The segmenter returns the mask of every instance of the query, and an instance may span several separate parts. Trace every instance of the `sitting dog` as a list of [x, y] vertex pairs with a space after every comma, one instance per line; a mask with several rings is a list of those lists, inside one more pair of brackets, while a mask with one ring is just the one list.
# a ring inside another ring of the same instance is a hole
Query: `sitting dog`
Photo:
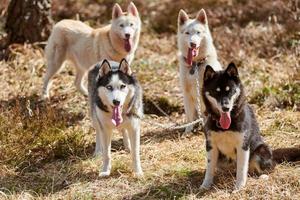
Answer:
[[230, 63], [226, 69], [221, 71], [215, 71], [209, 64], [205, 69], [203, 81], [203, 87], [201, 92], [205, 107], [205, 112], [207, 117], [204, 129], [206, 140], [207, 163], [205, 177], [201, 187], [203, 189], [207, 189], [211, 187], [218, 160], [221, 161], [221, 156], [236, 161], [237, 168], [235, 189], [238, 190], [245, 186], [248, 172], [248, 167], [250, 167], [249, 171], [260, 174], [267, 172], [274, 169], [276, 162], [291, 161], [300, 160], [300, 148], [277, 149], [272, 152], [268, 145], [263, 141], [255, 115], [251, 107], [246, 101], [243, 86], [239, 77], [238, 71], [234, 63]]

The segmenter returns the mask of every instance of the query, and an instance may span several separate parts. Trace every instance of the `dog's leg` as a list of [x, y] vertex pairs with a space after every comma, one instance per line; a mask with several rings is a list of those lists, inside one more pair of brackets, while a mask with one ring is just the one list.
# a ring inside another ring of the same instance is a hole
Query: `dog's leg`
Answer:
[[127, 130], [126, 129], [122, 129], [123, 139], [123, 143], [125, 147], [125, 150], [129, 152], [131, 152], [130, 142]]
[[62, 47], [56, 46], [58, 45], [49, 44], [49, 45], [46, 49], [46, 60], [47, 64], [46, 73], [45, 73], [43, 86], [42, 97], [45, 99], [49, 98], [49, 92], [51, 85], [51, 80], [53, 77], [60, 69], [63, 65], [63, 63], [66, 58], [66, 50]]
[[101, 155], [102, 151], [101, 146], [100, 136], [100, 132], [98, 131], [96, 131], [96, 145], [95, 149], [94, 156], [98, 156]]
[[110, 175], [111, 169], [111, 144], [112, 130], [106, 129], [102, 129], [102, 131], [100, 135], [100, 139], [102, 150], [103, 166], [102, 170], [99, 175], [101, 177], [106, 177]]
[[88, 92], [85, 86], [84, 85], [84, 81], [83, 81], [86, 74], [86, 72], [78, 67], [76, 65], [77, 71], [77, 72], [75, 80], [75, 85], [78, 91], [80, 91], [83, 95], [87, 96], [88, 94]]
[[143, 176], [143, 172], [141, 167], [140, 156], [140, 121], [141, 120], [133, 118], [135, 119], [132, 119], [131, 125], [128, 129], [129, 139], [130, 137], [131, 153], [133, 165], [134, 174], [136, 177], [140, 177]]
[[100, 156], [102, 152], [101, 145], [100, 135], [101, 133], [101, 129], [100, 125], [96, 116], [97, 115], [92, 113], [91, 116], [92, 120], [92, 124], [94, 128], [96, 131], [96, 145], [94, 154], [95, 158], [96, 156]]
[[[195, 112], [196, 110], [193, 99], [189, 92], [185, 91], [183, 92], [184, 96], [184, 105], [186, 117], [188, 123], [191, 122], [195, 119], [196, 114]], [[191, 125], [187, 127], [186, 126], [185, 133], [186, 134], [190, 133], [193, 129], [193, 127], [195, 126]]]
[[235, 190], [239, 190], [243, 187], [244, 187], [246, 183], [248, 170], [249, 160], [250, 151], [249, 148], [246, 150], [240, 146], [240, 147], [237, 148], [237, 170], [236, 179]]
[[209, 189], [211, 186], [212, 185], [215, 172], [217, 165], [219, 153], [217, 148], [216, 146], [212, 146], [210, 142], [208, 140], [206, 143], [207, 159], [206, 164], [206, 168], [205, 177], [203, 182], [201, 186], [202, 189]]

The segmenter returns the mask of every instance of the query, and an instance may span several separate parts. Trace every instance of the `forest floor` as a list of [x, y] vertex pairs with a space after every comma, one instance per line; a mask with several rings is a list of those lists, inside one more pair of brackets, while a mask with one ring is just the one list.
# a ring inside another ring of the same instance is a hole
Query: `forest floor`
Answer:
[[[176, 24], [178, 10], [182, 7], [194, 14], [203, 6], [207, 11], [211, 30], [221, 63], [225, 66], [233, 60], [239, 68], [240, 76], [247, 91], [247, 98], [254, 109], [263, 137], [272, 149], [290, 147], [300, 147], [300, 47], [299, 6], [295, 11], [293, 1], [267, 1], [263, 3], [259, 1], [221, 1], [222, 3], [207, 0], [202, 3], [179, 1], [173, 5], [168, 0], [158, 1], [135, 1], [141, 13], [144, 24], [139, 46], [132, 67], [142, 85], [145, 99], [145, 117], [142, 121], [141, 138], [141, 160], [145, 178], [137, 179], [132, 176], [132, 172], [130, 155], [124, 150], [121, 134], [115, 132], [112, 144], [112, 173], [109, 178], [101, 179], [98, 175], [102, 163], [101, 158], [92, 157], [95, 146], [95, 134], [88, 116], [87, 99], [77, 92], [74, 85], [75, 71], [70, 63], [55, 77], [51, 93], [51, 101], [45, 102], [39, 99], [42, 86], [42, 78], [45, 71], [45, 61], [42, 48], [32, 44], [20, 45], [11, 45], [10, 56], [7, 61], [0, 61], [0, 199], [160, 199], [300, 199], [300, 170], [299, 163], [284, 163], [277, 166], [267, 180], [249, 176], [246, 187], [238, 193], [232, 193], [235, 178], [235, 169], [225, 169], [217, 173], [213, 189], [201, 194], [199, 188], [204, 177], [205, 167], [205, 157], [204, 134], [200, 130], [189, 137], [182, 137], [182, 131], [167, 131], [154, 124], [184, 123], [183, 100], [179, 84], [176, 37]], [[65, 17], [74, 18], [74, 13], [79, 12], [82, 19], [94, 27], [108, 23], [105, 17], [91, 15], [104, 9], [93, 5], [85, 6], [90, 1], [77, 1], [73, 5], [69, 4], [65, 5], [58, 1], [54, 1], [53, 11], [54, 19], [58, 20]], [[170, 116], [163, 116], [150, 102], [155, 100]], [[80, 7], [96, 10], [90, 13]], [[69, 10], [63, 10], [69, 5]], [[103, 19], [101, 24], [98, 18]]]

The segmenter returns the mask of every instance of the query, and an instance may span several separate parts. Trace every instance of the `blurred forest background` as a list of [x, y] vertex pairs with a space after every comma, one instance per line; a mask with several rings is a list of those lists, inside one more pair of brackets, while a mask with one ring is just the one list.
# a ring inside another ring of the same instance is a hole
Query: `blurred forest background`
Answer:
[[[124, 10], [130, 1], [96, 0], [40, 0], [42, 9], [38, 10], [35, 14], [41, 13], [50, 16], [45, 18], [35, 18], [26, 22], [23, 18], [21, 6], [15, 6], [14, 12], [9, 12], [9, 0], [0, 0], [0, 195], [0, 199], [149, 199], [288, 199], [300, 199], [300, 171], [299, 164], [293, 165], [286, 163], [279, 165], [266, 181], [250, 176], [246, 188], [238, 193], [230, 193], [234, 183], [234, 170], [225, 170], [220, 172], [216, 179], [214, 189], [204, 194], [199, 194], [199, 187], [204, 176], [205, 166], [204, 135], [199, 131], [186, 139], [181, 136], [182, 131], [166, 131], [152, 124], [159, 122], [167, 125], [173, 122], [184, 123], [183, 102], [179, 84], [176, 37], [178, 12], [181, 8], [186, 10], [193, 18], [202, 7], [207, 11], [209, 25], [221, 63], [225, 66], [233, 60], [237, 65], [246, 89], [248, 100], [254, 108], [265, 140], [273, 148], [300, 146], [300, 11], [300, 0], [175, 0], [134, 0], [142, 20], [142, 30], [140, 42], [132, 67], [142, 85], [144, 92], [145, 118], [142, 124], [141, 155], [145, 178], [137, 181], [131, 174], [130, 155], [124, 150], [120, 134], [115, 134], [113, 144], [112, 163], [113, 167], [112, 176], [106, 179], [98, 179], [98, 171], [101, 165], [101, 159], [92, 156], [95, 144], [95, 135], [88, 116], [88, 106], [85, 98], [77, 92], [73, 84], [75, 71], [70, 63], [56, 77], [53, 84], [51, 101], [45, 102], [40, 100], [43, 76], [45, 71], [44, 48], [49, 34], [54, 23], [66, 18], [80, 20], [96, 28], [110, 23], [112, 6], [117, 2]], [[166, 116], [156, 108], [153, 102], [160, 106], [169, 116]], [[15, 0], [21, 5], [26, 1]], [[27, 34], [28, 37], [19, 37]]]

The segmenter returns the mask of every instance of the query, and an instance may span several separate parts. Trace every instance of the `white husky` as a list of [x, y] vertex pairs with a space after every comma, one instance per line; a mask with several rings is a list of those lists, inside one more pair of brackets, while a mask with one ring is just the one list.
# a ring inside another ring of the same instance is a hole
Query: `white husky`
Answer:
[[127, 14], [122, 11], [121, 7], [117, 4], [114, 5], [112, 13], [112, 23], [102, 28], [94, 29], [79, 21], [69, 20], [62, 20], [55, 25], [48, 41], [45, 51], [47, 66], [46, 73], [44, 78], [43, 95], [44, 99], [49, 97], [50, 82], [52, 78], [59, 70], [66, 59], [70, 60], [75, 66], [77, 72], [75, 82], [77, 89], [84, 94], [87, 95], [87, 90], [83, 83], [83, 79], [90, 66], [103, 59], [107, 59], [119, 62], [124, 57], [130, 64], [132, 61], [139, 41], [141, 26], [141, 21], [139, 17], [138, 11], [134, 4], [131, 2], [127, 9]]
[[[221, 70], [222, 68], [220, 63], [218, 62], [216, 50], [213, 44], [213, 40], [208, 26], [207, 16], [204, 9], [201, 9], [198, 13], [195, 19], [190, 19], [186, 12], [184, 10], [180, 10], [178, 17], [178, 46], [179, 52], [180, 74], [180, 81], [183, 92], [184, 101], [184, 105], [186, 116], [187, 122], [190, 122], [198, 118], [197, 111], [197, 97], [198, 99], [196, 88], [196, 79], [199, 79], [200, 83], [200, 87], [202, 87], [202, 79], [205, 67], [208, 64], [214, 67], [214, 70]], [[200, 79], [194, 73], [197, 67], [199, 67]], [[186, 128], [185, 132], [188, 133], [193, 129], [193, 125]], [[201, 104], [200, 107], [202, 113], [203, 111], [203, 103], [200, 97]]]

